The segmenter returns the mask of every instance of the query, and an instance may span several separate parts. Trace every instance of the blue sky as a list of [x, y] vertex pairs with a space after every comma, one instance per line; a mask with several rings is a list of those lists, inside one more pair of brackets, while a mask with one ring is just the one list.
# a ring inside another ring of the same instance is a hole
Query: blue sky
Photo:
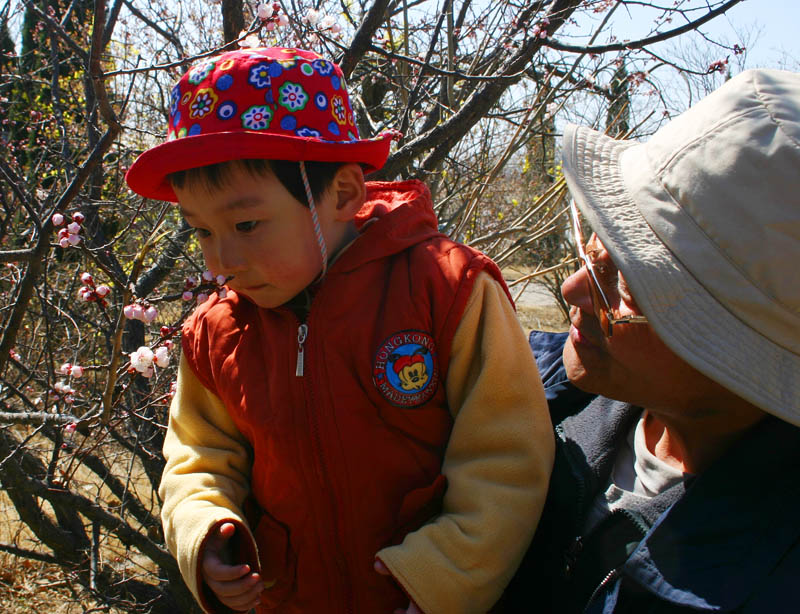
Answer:
[[800, 0], [744, 0], [730, 9], [727, 13], [704, 26], [702, 30], [711, 36], [724, 38], [733, 43], [737, 38], [737, 33], [748, 33], [756, 40], [748, 46], [747, 67], [752, 68], [758, 67], [785, 68], [800, 71], [800, 33], [797, 28], [800, 21]]

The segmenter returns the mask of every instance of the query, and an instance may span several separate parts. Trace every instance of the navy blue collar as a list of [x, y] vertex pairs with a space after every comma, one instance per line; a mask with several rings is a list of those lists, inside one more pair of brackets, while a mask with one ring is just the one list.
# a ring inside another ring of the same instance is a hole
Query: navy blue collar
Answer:
[[768, 417], [755, 427], [721, 459], [693, 480], [685, 495], [660, 518], [623, 567], [622, 574], [666, 601], [707, 611], [724, 612], [734, 610], [743, 604], [800, 537], [798, 514], [800, 507], [800, 429], [775, 418]]

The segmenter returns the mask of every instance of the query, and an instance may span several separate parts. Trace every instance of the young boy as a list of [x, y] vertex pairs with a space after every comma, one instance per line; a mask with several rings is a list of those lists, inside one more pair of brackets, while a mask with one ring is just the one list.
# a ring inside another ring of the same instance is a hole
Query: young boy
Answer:
[[388, 155], [390, 135], [360, 141], [340, 68], [311, 52], [272, 48], [232, 51], [196, 64], [173, 89], [167, 142], [142, 153], [126, 176], [131, 189], [147, 197], [178, 202], [185, 218], [194, 226], [209, 270], [228, 279], [227, 297], [214, 297], [199, 307], [184, 327], [182, 359], [164, 447], [166, 465], [160, 489], [165, 536], [188, 585], [206, 611], [386, 614], [396, 611], [435, 613], [486, 612], [499, 596], [529, 543], [544, 501], [553, 455], [551, 427], [538, 374], [497, 267], [486, 257], [439, 234], [428, 190], [419, 181], [365, 183], [363, 172], [380, 168]]

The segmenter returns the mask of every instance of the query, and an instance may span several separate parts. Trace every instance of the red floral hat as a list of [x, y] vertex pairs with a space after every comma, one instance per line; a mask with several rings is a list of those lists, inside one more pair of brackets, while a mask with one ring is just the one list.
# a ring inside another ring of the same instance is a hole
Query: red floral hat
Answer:
[[131, 189], [142, 196], [159, 200], [178, 201], [166, 176], [174, 172], [237, 159], [274, 159], [302, 161], [355, 162], [364, 164], [368, 173], [383, 166], [388, 156], [392, 133], [385, 133], [372, 139], [360, 139], [340, 67], [312, 52], [288, 48], [263, 48], [231, 51], [196, 63], [172, 89], [167, 141], [142, 153], [126, 173], [126, 180]]

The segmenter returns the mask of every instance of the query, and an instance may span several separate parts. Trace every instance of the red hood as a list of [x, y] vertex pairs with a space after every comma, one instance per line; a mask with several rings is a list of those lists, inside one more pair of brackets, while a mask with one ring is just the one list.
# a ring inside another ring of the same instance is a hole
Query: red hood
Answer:
[[341, 271], [351, 270], [369, 261], [385, 257], [402, 251], [413, 245], [439, 235], [437, 218], [434, 212], [430, 192], [425, 184], [417, 180], [409, 180], [398, 182], [367, 182], [367, 196], [365, 204], [356, 215], [355, 220], [356, 227], [363, 233], [341, 256], [334, 265], [335, 269]]

